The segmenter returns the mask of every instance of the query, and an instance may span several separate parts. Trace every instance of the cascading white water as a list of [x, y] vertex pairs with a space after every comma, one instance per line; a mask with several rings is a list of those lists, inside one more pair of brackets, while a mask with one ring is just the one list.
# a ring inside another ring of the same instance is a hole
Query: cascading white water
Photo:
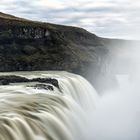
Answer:
[[96, 92], [92, 86], [81, 76], [65, 72], [18, 72], [16, 73], [0, 73], [0, 75], [15, 75], [22, 76], [30, 78], [41, 77], [48, 77], [55, 78], [59, 81], [59, 85], [62, 92], [61, 92], [55, 88], [55, 91], [41, 90], [34, 89], [30, 87], [26, 87], [27, 83], [16, 84], [12, 85], [4, 86], [0, 86], [0, 140], [61, 140], [93, 140], [92, 130], [92, 126], [90, 121], [92, 118], [95, 107], [96, 102], [98, 101], [98, 97]]

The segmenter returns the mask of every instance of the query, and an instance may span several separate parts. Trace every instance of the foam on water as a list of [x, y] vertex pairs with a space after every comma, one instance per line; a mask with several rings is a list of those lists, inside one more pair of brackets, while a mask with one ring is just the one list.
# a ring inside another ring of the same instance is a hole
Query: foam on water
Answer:
[[21, 71], [17, 73], [4, 73], [6, 75], [13, 75], [13, 74], [29, 78], [42, 77], [49, 77], [58, 79], [60, 88], [62, 92], [56, 89], [54, 91], [34, 89], [26, 86], [27, 83], [16, 84], [7, 86], [0, 86], [0, 93], [1, 91], [0, 98], [1, 99], [0, 106], [0, 140], [7, 140], [22, 140], [92, 140], [92, 136], [90, 124], [89, 119], [92, 113], [95, 108], [95, 105], [98, 99], [97, 93], [91, 85], [81, 76], [65, 72], [26, 72], [22, 73]]
[[[4, 73], [4, 75], [13, 75], [23, 76], [29, 78], [46, 77], [50, 78], [55, 78], [58, 80], [60, 88], [62, 92], [56, 88], [52, 91], [39, 89], [35, 89], [32, 87], [27, 87], [28, 83], [23, 83], [5, 86], [0, 86], [0, 140], [21, 140], [139, 140], [140, 138], [140, 96], [139, 79], [134, 83], [130, 82], [128, 77], [125, 74], [124, 77], [120, 75], [119, 78], [120, 85], [120, 89], [110, 91], [99, 96], [97, 94], [93, 87], [81, 76], [65, 72], [49, 72], [26, 72], [8, 73]], [[0, 75], [3, 75], [1, 72]]]

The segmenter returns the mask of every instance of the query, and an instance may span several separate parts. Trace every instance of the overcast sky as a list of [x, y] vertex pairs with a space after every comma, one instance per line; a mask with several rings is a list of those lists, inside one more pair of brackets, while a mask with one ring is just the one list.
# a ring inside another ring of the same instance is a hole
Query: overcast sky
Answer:
[[140, 0], [0, 0], [0, 11], [3, 12], [30, 19], [44, 21], [53, 23], [69, 25], [82, 27], [100, 36], [105, 37], [121, 38], [130, 39], [130, 38], [135, 39], [139, 39], [138, 37], [140, 33]]

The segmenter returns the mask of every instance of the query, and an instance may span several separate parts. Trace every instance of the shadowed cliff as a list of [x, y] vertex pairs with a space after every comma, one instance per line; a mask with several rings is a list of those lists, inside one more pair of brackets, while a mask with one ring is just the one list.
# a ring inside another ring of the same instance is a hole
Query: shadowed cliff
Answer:
[[114, 83], [116, 86], [116, 79], [111, 75], [115, 73], [109, 73], [108, 66], [110, 62], [109, 59], [112, 54], [111, 52], [113, 44], [125, 44], [127, 41], [119, 40], [113, 40], [109, 39], [101, 38], [81, 28], [46, 23], [27, 20], [22, 18], [18, 18], [13, 16], [2, 13], [0, 13], [0, 71], [23, 71], [46, 70], [63, 70], [74, 73], [79, 74], [83, 76], [93, 83], [97, 90], [99, 87], [99, 77], [105, 79], [103, 78], [107, 76], [107, 72], [110, 76], [107, 83], [106, 81], [105, 87], [109, 87], [109, 83]]

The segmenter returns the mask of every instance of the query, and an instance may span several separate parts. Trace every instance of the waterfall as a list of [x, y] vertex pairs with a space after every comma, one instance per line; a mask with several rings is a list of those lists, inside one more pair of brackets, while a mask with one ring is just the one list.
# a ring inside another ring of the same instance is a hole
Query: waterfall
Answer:
[[15, 72], [11, 73], [0, 73], [0, 75], [16, 75], [25, 77], [30, 78], [45, 77], [49, 78], [49, 77], [57, 79], [59, 83], [60, 90], [54, 87], [54, 91], [45, 90], [37, 89], [33, 89], [33, 87], [27, 87], [28, 83], [22, 83], [18, 84], [18, 83], [11, 85], [0, 86], [0, 140], [61, 140], [93, 140], [92, 133], [92, 127], [90, 123], [91, 118], [92, 118], [95, 107], [98, 100], [98, 96], [96, 92], [89, 82], [82, 77], [78, 75], [73, 74], [66, 72]]

